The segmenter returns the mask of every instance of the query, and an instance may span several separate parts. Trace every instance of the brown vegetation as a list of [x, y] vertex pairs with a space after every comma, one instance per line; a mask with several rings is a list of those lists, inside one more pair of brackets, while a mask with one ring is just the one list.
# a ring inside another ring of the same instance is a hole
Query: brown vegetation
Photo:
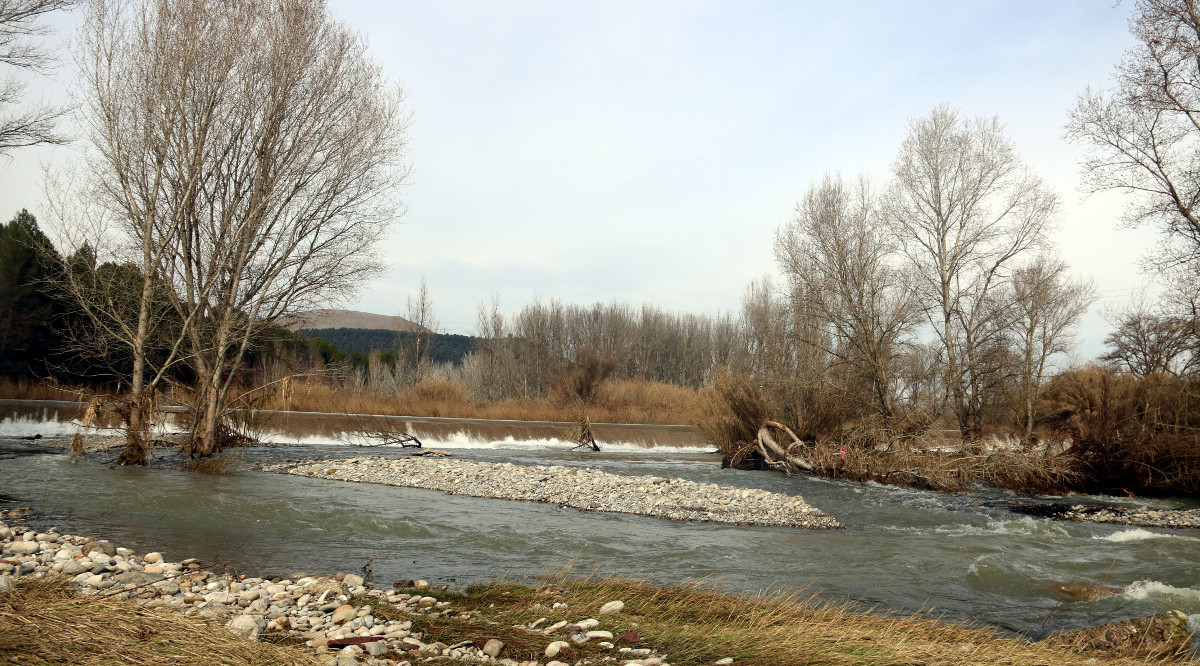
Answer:
[[1114, 372], [1096, 367], [1087, 367], [1062, 373], [1050, 381], [1043, 392], [1043, 399], [1054, 416], [1046, 423], [1058, 437], [1072, 441], [1086, 478], [1085, 486], [1091, 491], [1194, 495], [1200, 492], [1200, 383], [1193, 379], [1160, 373], [1143, 376]]
[[[811, 433], [797, 452], [812, 468], [812, 474], [860, 482], [869, 481], [959, 493], [981, 482], [1027, 494], [1060, 493], [1078, 486], [1081, 478], [1072, 456], [1042, 448], [1018, 447], [979, 453], [965, 451], [957, 435], [928, 420], [865, 418], [836, 427], [825, 427], [814, 431], [793, 414], [792, 430]], [[745, 469], [764, 469], [778, 466], [764, 457], [763, 447], [758, 444], [760, 427], [771, 422], [770, 416], [788, 412], [769, 392], [745, 379], [725, 372], [718, 379], [716, 391], [710, 405], [713, 415], [701, 428], [723, 454], [723, 465]], [[815, 421], [837, 421], [813, 414]]]
[[0, 653], [13, 663], [34, 664], [63, 664], [105, 666], [125, 664], [134, 665], [166, 663], [201, 666], [212, 664], [247, 665], [316, 665], [324, 662], [320, 657], [300, 647], [246, 641], [218, 625], [171, 610], [146, 608], [133, 602], [100, 597], [77, 597], [67, 579], [55, 577], [35, 578], [26, 577], [19, 580], [14, 590], [0, 595]]
[[[395, 398], [337, 388], [317, 383], [296, 389], [283, 408], [292, 411], [519, 420], [574, 422], [578, 417], [576, 406], [571, 402], [553, 398], [531, 399], [511, 398], [493, 402], [475, 402], [468, 399], [466, 391], [461, 385], [443, 380], [427, 379]], [[598, 387], [587, 411], [593, 422], [672, 424], [698, 424], [704, 418], [704, 406], [709, 390], [688, 388], [641, 380], [611, 380]]]

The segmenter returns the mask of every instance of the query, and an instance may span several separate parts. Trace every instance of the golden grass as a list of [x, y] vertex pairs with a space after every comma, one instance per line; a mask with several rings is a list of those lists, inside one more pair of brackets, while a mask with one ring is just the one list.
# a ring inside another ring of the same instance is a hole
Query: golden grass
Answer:
[[0, 654], [13, 664], [67, 664], [91, 666], [165, 664], [196, 665], [319, 665], [327, 661], [301, 646], [252, 642], [237, 637], [219, 625], [173, 611], [148, 609], [133, 602], [95, 597], [77, 597], [67, 580], [59, 577], [21, 578], [12, 592], [0, 593]]
[[[294, 385], [283, 410], [341, 413], [574, 422], [578, 417], [578, 406], [570, 402], [551, 399], [528, 400], [512, 399], [487, 403], [472, 403], [461, 386], [447, 381], [427, 379], [399, 397], [390, 398], [368, 393], [333, 388], [320, 383]], [[708, 388], [697, 390], [641, 380], [616, 380], [603, 383], [586, 411], [592, 422], [667, 424], [697, 424], [703, 417]]]

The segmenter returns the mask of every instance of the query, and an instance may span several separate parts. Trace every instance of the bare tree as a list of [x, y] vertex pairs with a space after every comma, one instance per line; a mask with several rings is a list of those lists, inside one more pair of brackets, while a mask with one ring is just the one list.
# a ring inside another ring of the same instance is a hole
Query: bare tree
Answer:
[[1147, 376], [1159, 373], [1182, 374], [1189, 371], [1196, 360], [1197, 337], [1190, 321], [1165, 313], [1159, 308], [1149, 305], [1142, 299], [1138, 299], [1110, 315], [1110, 321], [1116, 329], [1104, 339], [1110, 350], [1101, 359], [1120, 370], [1140, 376]]
[[1136, 195], [1125, 216], [1132, 225], [1147, 223], [1160, 225], [1166, 236], [1169, 262], [1200, 256], [1200, 119], [1200, 13], [1194, 0], [1138, 0], [1129, 24], [1136, 42], [1117, 66], [1111, 91], [1088, 89], [1081, 94], [1069, 118], [1067, 137], [1090, 150], [1083, 163], [1085, 186], [1089, 191], [1122, 190]]
[[897, 267], [893, 241], [881, 222], [875, 195], [865, 178], [853, 186], [846, 184], [840, 176], [826, 175], [823, 181], [810, 187], [803, 200], [797, 204], [794, 218], [776, 232], [775, 253], [782, 270], [829, 328], [829, 347], [823, 351], [851, 369], [852, 374], [865, 384], [880, 415], [889, 420], [895, 413], [896, 369], [906, 337], [915, 322], [916, 306], [909, 274]]
[[404, 370], [409, 374], [410, 383], [415, 384], [427, 374], [430, 368], [432, 347], [437, 335], [438, 322], [433, 309], [433, 301], [429, 292], [426, 277], [422, 276], [419, 289], [415, 298], [410, 295], [407, 299], [406, 315], [408, 320], [415, 324], [416, 329], [405, 334], [400, 352], [400, 361], [405, 366]]
[[[47, 73], [55, 63], [53, 55], [35, 40], [48, 34], [49, 30], [41, 21], [51, 12], [69, 7], [74, 4], [74, 0], [0, 0], [0, 65], [38, 73]], [[4, 108], [18, 105], [26, 93], [26, 87], [13, 73], [0, 77], [0, 156], [13, 149], [41, 144], [63, 144], [67, 138], [56, 130], [56, 124], [66, 110], [43, 103], [5, 112]]]
[[81, 74], [80, 92], [90, 147], [89, 169], [121, 241], [141, 249], [145, 274], [161, 281], [186, 335], [188, 361], [196, 375], [194, 428], [188, 451], [205, 456], [217, 450], [220, 419], [244, 358], [259, 333], [287, 314], [348, 294], [381, 266], [370, 249], [400, 210], [394, 192], [406, 176], [405, 137], [408, 120], [401, 90], [385, 81], [380, 68], [367, 57], [365, 41], [329, 17], [322, 0], [138, 2], [90, 1], [78, 57]]
[[996, 374], [996, 338], [1005, 330], [1005, 311], [997, 294], [1007, 277], [1011, 264], [1026, 251], [1038, 245], [1059, 201], [1041, 180], [1024, 166], [997, 119], [966, 118], [946, 106], [938, 106], [927, 116], [913, 120], [893, 166], [893, 180], [885, 201], [887, 216], [901, 248], [917, 271], [919, 295], [927, 305], [926, 317], [943, 347], [947, 395], [965, 442], [977, 441], [982, 434], [983, 407]]
[[1097, 297], [1095, 289], [1090, 281], [1070, 279], [1067, 265], [1061, 259], [1041, 254], [1033, 262], [1017, 269], [1013, 274], [1012, 287], [1014, 315], [1011, 325], [1016, 360], [1020, 363], [1016, 373], [1016, 395], [1023, 441], [1030, 441], [1033, 434], [1037, 396], [1051, 357], [1071, 351], [1074, 344], [1073, 329]]

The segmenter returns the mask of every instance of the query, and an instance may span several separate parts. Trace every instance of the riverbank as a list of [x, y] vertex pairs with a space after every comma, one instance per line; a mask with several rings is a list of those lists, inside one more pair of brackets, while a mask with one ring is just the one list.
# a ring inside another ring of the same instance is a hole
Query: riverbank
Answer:
[[417, 455], [394, 458], [370, 457], [316, 460], [262, 465], [263, 471], [317, 478], [436, 490], [457, 495], [547, 503], [588, 511], [603, 511], [700, 522], [825, 529], [842, 527], [836, 519], [807, 504], [801, 497], [766, 491], [703, 484], [673, 477], [617, 475], [593, 469], [543, 465], [533, 466], [448, 459], [426, 450]]
[[[388, 591], [373, 588], [365, 576], [350, 574], [257, 578], [191, 559], [173, 562], [161, 553], [138, 553], [95, 538], [26, 530], [10, 516], [1, 516], [14, 525], [0, 524], [0, 651], [24, 664], [165, 663], [295, 664], [397, 666], [422, 663], [563, 666], [571, 664], [675, 665], [910, 664], [1141, 664], [1186, 658], [1185, 645], [1169, 620], [1144, 623], [1134, 639], [1119, 646], [1103, 644], [1083, 634], [1034, 643], [930, 619], [863, 615], [801, 595], [729, 597], [694, 586], [652, 586], [638, 581], [550, 576], [525, 584], [495, 581], [458, 590], [436, 589], [424, 581], [399, 581]], [[1145, 640], [1157, 631], [1165, 640]]]

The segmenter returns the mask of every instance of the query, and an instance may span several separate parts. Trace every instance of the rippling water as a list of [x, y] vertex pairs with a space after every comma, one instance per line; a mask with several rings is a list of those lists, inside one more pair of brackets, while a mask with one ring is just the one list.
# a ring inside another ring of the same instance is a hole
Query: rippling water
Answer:
[[[574, 571], [643, 576], [665, 582], [701, 579], [733, 592], [801, 589], [901, 611], [931, 610], [1037, 636], [1053, 631], [1172, 609], [1184, 610], [1200, 626], [1200, 530], [1163, 530], [1055, 522], [1012, 514], [987, 503], [1007, 496], [988, 490], [957, 496], [878, 486], [786, 477], [773, 473], [723, 470], [692, 428], [614, 427], [601, 435], [602, 453], [574, 452], [555, 438], [562, 425], [416, 419], [410, 425], [429, 447], [447, 448], [464, 459], [587, 466], [616, 473], [673, 476], [726, 485], [798, 494], [846, 524], [845, 530], [819, 531], [674, 522], [620, 514], [590, 513], [549, 505], [444, 495], [438, 492], [249, 472], [225, 477], [186, 474], [159, 467], [110, 469], [104, 454], [73, 463], [61, 453], [39, 452], [14, 438], [40, 433], [50, 437], [74, 432], [75, 407], [67, 403], [0, 403], [0, 495], [31, 503], [42, 512], [37, 521], [75, 533], [100, 535], [141, 550], [164, 550], [170, 557], [216, 559], [256, 573], [356, 571], [370, 560], [377, 583], [411, 577], [460, 584], [507, 575], [518, 577], [570, 565]], [[346, 446], [329, 418], [304, 414], [262, 428], [293, 447], [243, 449], [245, 461], [316, 456], [394, 455], [398, 452]], [[1065, 584], [1120, 587], [1126, 593], [1096, 602], [1065, 602], [1050, 588]], [[1104, 499], [1108, 501], [1157, 507], [1198, 506], [1193, 500]]]

